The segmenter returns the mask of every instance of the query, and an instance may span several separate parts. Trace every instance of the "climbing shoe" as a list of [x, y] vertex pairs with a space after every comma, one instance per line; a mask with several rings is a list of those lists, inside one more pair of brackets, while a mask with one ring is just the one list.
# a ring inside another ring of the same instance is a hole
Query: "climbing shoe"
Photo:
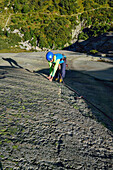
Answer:
[[58, 81], [58, 78], [55, 78], [55, 81]]
[[60, 78], [59, 83], [62, 83], [63, 81], [64, 80]]

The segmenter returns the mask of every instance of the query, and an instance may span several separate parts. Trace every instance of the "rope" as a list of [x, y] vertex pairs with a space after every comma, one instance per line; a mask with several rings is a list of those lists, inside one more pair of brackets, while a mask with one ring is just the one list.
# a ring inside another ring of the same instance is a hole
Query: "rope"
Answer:
[[[63, 79], [63, 85], [67, 87], [69, 89], [75, 93], [79, 96], [81, 97], [79, 98], [83, 98], [86, 102], [87, 100], [87, 104], [88, 103], [98, 110], [99, 112], [103, 113], [106, 117], [112, 121], [113, 121], [113, 119], [107, 115], [107, 114], [97, 107], [92, 103], [84, 97], [80, 95], [77, 91], [72, 88], [65, 83]], [[33, 71], [33, 72], [30, 70], [22, 67], [16, 63], [16, 61], [11, 59], [16, 66], [18, 66], [23, 69], [27, 71], [33, 73], [37, 73]], [[47, 77], [40, 73], [39, 73], [41, 76], [47, 79]], [[11, 64], [11, 63], [10, 62], [10, 64]], [[70, 70], [70, 69], [69, 68], [69, 70]], [[62, 76], [61, 75], [61, 77], [62, 77]]]
[[103, 113], [106, 117], [112, 121], [113, 121], [113, 119], [110, 117], [104, 112], [96, 106], [91, 102], [84, 97], [79, 94], [81, 93], [79, 93], [75, 90], [69, 86], [63, 81], [63, 85], [67, 87], [67, 88], [75, 93], [79, 96], [80, 96], [80, 98], [84, 99], [84, 100], [88, 102], [86, 103], [88, 103], [98, 110], [99, 112]]

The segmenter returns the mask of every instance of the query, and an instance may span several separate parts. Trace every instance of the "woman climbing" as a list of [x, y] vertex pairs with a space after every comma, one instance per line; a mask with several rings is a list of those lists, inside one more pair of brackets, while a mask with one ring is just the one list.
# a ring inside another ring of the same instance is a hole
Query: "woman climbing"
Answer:
[[58, 79], [60, 83], [63, 82], [64, 76], [65, 78], [66, 66], [66, 56], [63, 56], [65, 55], [59, 53], [55, 54], [54, 54], [50, 51], [46, 54], [46, 58], [49, 64], [50, 69], [50, 73], [48, 77], [49, 81], [52, 81], [54, 77], [57, 82]]

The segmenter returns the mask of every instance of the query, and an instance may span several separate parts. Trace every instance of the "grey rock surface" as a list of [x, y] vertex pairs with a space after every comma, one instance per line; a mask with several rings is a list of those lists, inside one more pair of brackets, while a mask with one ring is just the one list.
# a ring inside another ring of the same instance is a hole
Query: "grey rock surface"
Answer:
[[[48, 68], [48, 64], [45, 59], [45, 52], [41, 52], [39, 53], [29, 53], [7, 54], [9, 56], [17, 61], [20, 65], [28, 70], [18, 68], [14, 67], [15, 68], [10, 67], [8, 63], [4, 61], [0, 58], [0, 75], [2, 76], [0, 80], [0, 154], [1, 162], [0, 166], [4, 169], [23, 169], [28, 170], [32, 169], [41, 170], [70, 170], [85, 169], [89, 170], [96, 169], [106, 169], [113, 170], [113, 136], [112, 132], [113, 126], [112, 122], [103, 115], [97, 110], [93, 108], [83, 99], [77, 97], [77, 94], [67, 88], [64, 84], [60, 84], [57, 82], [49, 82], [46, 78], [49, 71]], [[92, 101], [95, 100], [95, 96], [92, 97], [91, 90], [96, 87], [95, 94], [97, 89], [103, 96], [103, 91], [99, 90], [104, 86], [99, 87], [100, 82], [94, 82], [95, 80], [91, 77], [87, 75], [83, 75], [81, 72], [75, 72], [73, 68], [73, 64], [76, 57], [75, 53], [65, 52], [67, 54], [69, 67], [67, 70], [67, 75], [65, 82], [74, 89], [79, 87], [78, 91], [81, 93], [87, 91], [87, 97], [91, 97]], [[97, 105], [104, 107], [105, 103], [100, 102], [100, 104], [97, 99]], [[0, 54], [0, 57], [5, 57], [6, 54]], [[112, 82], [107, 84], [112, 87]], [[111, 111], [109, 109], [110, 116], [112, 116]], [[108, 100], [113, 98], [110, 95]], [[34, 71], [36, 72], [29, 72], [29, 70]], [[111, 110], [112, 108], [112, 102], [111, 104]]]
[[73, 68], [74, 68], [79, 71], [83, 73], [87, 74], [101, 80], [109, 81], [113, 81], [113, 62], [112, 58], [111, 60], [104, 57], [105, 58], [96, 57], [86, 56], [82, 56], [82, 54], [79, 58], [75, 58], [73, 61]]

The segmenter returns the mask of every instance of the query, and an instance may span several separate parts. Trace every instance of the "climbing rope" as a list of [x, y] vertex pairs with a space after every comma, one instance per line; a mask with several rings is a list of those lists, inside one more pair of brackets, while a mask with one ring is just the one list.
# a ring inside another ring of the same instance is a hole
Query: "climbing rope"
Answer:
[[[64, 82], [64, 79], [63, 81], [63, 85], [68, 88], [68, 89], [72, 91], [79, 96], [78, 99], [82, 99], [81, 98], [85, 100], [85, 101], [91, 105], [97, 110], [105, 116], [110, 120], [113, 121], [113, 119], [100, 109], [87, 99], [83, 96], [81, 96], [81, 94], [69, 86]], [[41, 73], [37, 73], [39, 74], [43, 77], [47, 79], [47, 77]], [[30, 72], [32, 72], [30, 70], [26, 69], [24, 70], [26, 70]], [[33, 73], [35, 73], [34, 71]]]
[[77, 99], [81, 98], [84, 99], [84, 100], [95, 108], [100, 112], [104, 114], [106, 117], [112, 121], [113, 121], [113, 119], [110, 117], [104, 112], [96, 106], [91, 102], [84, 97], [79, 94], [81, 93], [79, 93], [75, 90], [69, 86], [63, 81], [63, 85], [68, 88], [68, 89], [72, 91], [79, 96], [81, 96]]
[[[84, 100], [95, 108], [104, 115], [110, 120], [113, 121], [113, 119], [110, 117], [104, 112], [96, 106], [91, 102], [84, 97], [79, 94], [81, 93], [79, 93], [75, 90], [69, 86], [64, 82], [64, 79], [63, 81], [63, 85], [68, 88], [68, 89], [72, 91], [79, 96], [81, 96], [77, 98], [81, 98], [84, 99]], [[12, 62], [17, 66], [20, 68], [32, 73], [36, 74], [37, 72], [29, 70], [29, 69], [24, 68], [19, 65], [18, 65], [16, 61], [10, 58], [4, 59], [5, 58], [1, 58], [9, 62], [11, 65], [12, 66], [11, 62]], [[43, 75], [43, 74], [38, 72], [38, 74], [47, 79], [47, 77]], [[68, 69], [70, 70], [69, 67]]]

